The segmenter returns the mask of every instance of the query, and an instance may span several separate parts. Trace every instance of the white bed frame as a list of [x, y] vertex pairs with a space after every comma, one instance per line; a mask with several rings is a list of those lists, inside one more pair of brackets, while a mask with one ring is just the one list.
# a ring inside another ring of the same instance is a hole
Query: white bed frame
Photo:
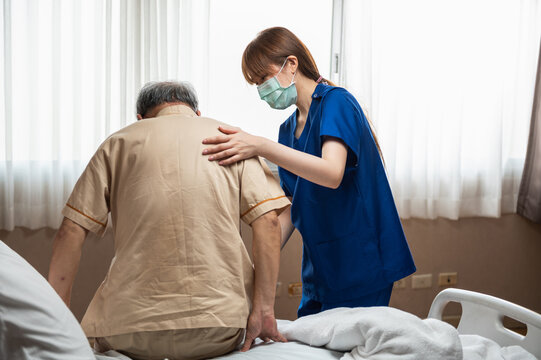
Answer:
[[[458, 327], [459, 334], [470, 334], [479, 335], [490, 339], [502, 346], [518, 345], [537, 357], [541, 359], [541, 315], [516, 304], [491, 296], [461, 289], [450, 288], [442, 291], [436, 296], [431, 306], [428, 317], [442, 320], [443, 309], [450, 302], [460, 303], [462, 308], [462, 315]], [[503, 322], [504, 316], [520, 321], [527, 326], [527, 334], [523, 336], [504, 327]]]

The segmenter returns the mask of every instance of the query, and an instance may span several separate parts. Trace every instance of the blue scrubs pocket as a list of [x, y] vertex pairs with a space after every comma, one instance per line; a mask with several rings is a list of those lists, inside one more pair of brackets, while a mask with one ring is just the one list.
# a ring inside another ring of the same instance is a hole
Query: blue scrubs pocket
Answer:
[[[365, 205], [360, 195], [356, 191], [352, 179], [348, 177], [343, 180], [342, 187], [354, 189], [354, 191], [342, 191], [340, 189], [332, 189], [316, 185], [312, 185], [310, 196], [306, 195], [307, 201], [302, 205], [306, 207], [312, 207], [308, 211], [312, 212], [315, 216], [311, 216], [307, 214], [311, 220], [309, 229], [302, 229], [301, 233], [318, 243], [331, 241], [349, 236], [359, 235], [360, 228], [373, 234], [372, 224], [369, 221]], [[293, 203], [298, 200], [294, 198]]]
[[335, 291], [342, 290], [353, 287], [360, 288], [371, 288], [379, 282], [382, 274], [382, 267], [381, 260], [377, 243], [377, 239], [367, 234], [364, 236], [356, 233], [338, 238], [334, 240], [317, 244], [317, 255], [319, 259], [316, 270], [318, 275], [324, 282], [324, 286], [329, 289]]

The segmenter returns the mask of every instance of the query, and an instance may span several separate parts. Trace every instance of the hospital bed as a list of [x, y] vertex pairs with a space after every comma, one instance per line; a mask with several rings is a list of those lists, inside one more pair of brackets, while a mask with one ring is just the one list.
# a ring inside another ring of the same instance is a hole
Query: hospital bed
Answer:
[[[427, 318], [441, 320], [444, 308], [451, 302], [460, 303], [462, 310], [462, 315], [457, 329], [462, 353], [433, 356], [434, 359], [445, 358], [462, 358], [466, 360], [491, 359], [541, 359], [541, 315], [525, 308], [504, 300], [492, 296], [459, 289], [450, 288], [444, 290], [437, 295], [432, 304]], [[296, 359], [305, 358], [322, 360], [337, 359], [393, 359], [393, 353], [374, 353], [372, 357], [355, 351], [347, 352], [334, 351], [322, 348], [312, 348], [304, 344], [295, 342], [286, 344], [276, 344], [274, 357], [270, 354], [272, 347], [252, 350], [254, 357], [250, 357], [246, 354], [232, 354], [222, 359]], [[502, 320], [506, 317], [519, 321], [526, 326], [526, 335], [522, 335], [505, 327]], [[364, 350], [369, 346], [364, 342]], [[291, 353], [290, 357], [286, 356], [287, 351]], [[305, 356], [299, 356], [304, 350]]]
[[[494, 297], [469, 291], [456, 289], [446, 289], [439, 293], [434, 300], [427, 319], [422, 319], [403, 311], [389, 307], [363, 308], [340, 308], [301, 318], [294, 321], [278, 320], [279, 330], [289, 339], [288, 343], [259, 343], [246, 353], [234, 352], [217, 359], [232, 360], [246, 359], [275, 360], [308, 359], [316, 360], [347, 359], [391, 360], [395, 359], [474, 360], [483, 359], [524, 360], [541, 359], [541, 315], [517, 305]], [[77, 320], [42, 276], [21, 257], [0, 241], [0, 328], [0, 359], [113, 360], [130, 359], [113, 351], [103, 354], [93, 353]], [[462, 315], [457, 329], [442, 321], [443, 310], [449, 302], [461, 303]], [[505, 316], [525, 324], [527, 332], [523, 336], [506, 328], [502, 323]]]
[[[444, 352], [439, 354], [427, 355], [409, 354], [409, 356], [395, 352], [396, 348], [389, 352], [384, 349], [380, 349], [369, 356], [361, 350], [351, 349], [340, 351], [336, 349], [336, 342], [328, 341], [327, 346], [309, 346], [310, 341], [301, 342], [297, 341], [291, 341], [287, 343], [271, 343], [265, 344], [260, 341], [249, 351], [245, 353], [236, 352], [217, 358], [223, 360], [257, 359], [264, 360], [283, 360], [304, 359], [321, 360], [344, 359], [439, 359], [454, 359], [475, 360], [484, 359], [521, 360], [541, 359], [541, 315], [522, 307], [496, 297], [465, 290], [450, 288], [444, 290], [437, 295], [430, 308], [428, 319], [434, 319], [441, 323], [444, 308], [451, 302], [459, 303], [462, 308], [462, 314], [457, 330], [446, 324], [448, 330], [457, 332], [460, 347], [460, 352]], [[504, 316], [520, 321], [526, 326], [526, 335], [521, 335], [505, 327], [503, 323]], [[287, 327], [295, 322], [278, 320], [279, 330], [287, 332]], [[364, 343], [360, 345], [365, 351], [368, 346], [369, 340], [364, 338]], [[314, 330], [325, 332], [329, 329], [320, 329]], [[113, 358], [105, 357], [101, 359], [108, 360]], [[117, 359], [127, 359], [122, 356]], [[381, 337], [376, 340], [381, 342]], [[348, 309], [354, 311], [359, 309]]]

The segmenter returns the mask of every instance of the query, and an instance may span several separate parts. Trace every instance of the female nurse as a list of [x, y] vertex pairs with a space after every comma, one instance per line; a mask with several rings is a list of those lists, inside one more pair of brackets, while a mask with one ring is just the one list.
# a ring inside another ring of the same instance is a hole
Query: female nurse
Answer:
[[344, 88], [337, 87], [322, 78], [308, 49], [293, 33], [281, 26], [262, 31], [245, 49], [242, 60], [242, 70], [247, 83], [256, 84], [260, 97], [274, 109], [284, 109], [294, 104], [298, 108], [280, 127], [278, 143], [264, 138], [251, 135], [236, 128], [219, 128], [225, 135], [208, 138], [202, 142], [213, 145], [204, 151], [211, 161], [218, 160], [221, 165], [228, 165], [253, 156], [261, 156], [278, 165], [281, 184], [286, 195], [292, 198], [292, 207], [280, 215], [283, 246], [295, 228], [301, 233], [303, 242], [302, 280], [303, 286], [301, 302], [298, 311], [299, 317], [338, 307], [385, 306], [389, 304], [393, 282], [412, 274], [416, 269], [403, 231], [380, 155], [378, 143], [369, 123], [356, 99]]

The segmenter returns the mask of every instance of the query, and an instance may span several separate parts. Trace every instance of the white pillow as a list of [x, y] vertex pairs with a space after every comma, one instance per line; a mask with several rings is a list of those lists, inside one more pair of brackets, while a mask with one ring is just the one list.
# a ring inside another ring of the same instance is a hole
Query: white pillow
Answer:
[[96, 359], [82, 329], [72, 313], [45, 279], [25, 260], [0, 240], [0, 359], [36, 359], [65, 360]]

